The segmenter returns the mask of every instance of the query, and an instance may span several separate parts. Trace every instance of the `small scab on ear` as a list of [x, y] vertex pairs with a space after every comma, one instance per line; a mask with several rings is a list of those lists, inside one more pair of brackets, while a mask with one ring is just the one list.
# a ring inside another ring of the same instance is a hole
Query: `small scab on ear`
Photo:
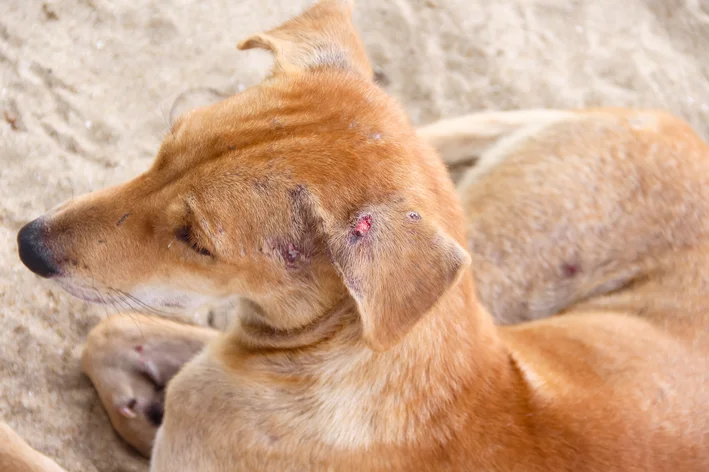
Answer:
[[359, 217], [351, 233], [353, 243], [366, 235], [370, 230], [372, 226], [373, 218], [371, 214], [366, 214]]
[[411, 211], [407, 213], [407, 216], [410, 220], [417, 221], [421, 220], [421, 217], [419, 213], [412, 211]]

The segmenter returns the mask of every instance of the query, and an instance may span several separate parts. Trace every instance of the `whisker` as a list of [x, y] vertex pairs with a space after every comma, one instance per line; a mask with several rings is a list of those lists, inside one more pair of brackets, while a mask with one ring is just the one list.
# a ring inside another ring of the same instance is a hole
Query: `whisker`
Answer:
[[163, 315], [169, 315], [170, 313], [166, 311], [161, 310], [148, 304], [140, 299], [130, 294], [123, 292], [125, 296], [129, 297], [129, 298], [137, 303], [141, 306], [150, 311], [153, 313]]
[[171, 313], [164, 311], [160, 310], [146, 303], [134, 296], [128, 293], [123, 291], [119, 291], [122, 295], [133, 301], [150, 312], [154, 314], [161, 315], [168, 315]]
[[97, 296], [101, 302], [102, 307], [103, 306], [105, 312], [105, 316], [106, 320], [109, 317], [107, 305], [104, 298], [99, 291], [96, 286], [96, 280], [91, 269], [89, 269], [89, 272], [91, 276], [92, 282], [92, 287], [95, 292], [96, 292]]
[[145, 337], [139, 322], [137, 318], [133, 315], [132, 311], [136, 310], [130, 303], [130, 302], [121, 296], [121, 292], [108, 286], [108, 289], [118, 294], [117, 301], [121, 302], [126, 305], [129, 309], [125, 313], [134, 323], [140, 332], [142, 337]]
[[97, 295], [97, 296], [101, 302], [102, 307], [103, 306], [105, 313], [105, 318], [107, 319], [109, 317], [108, 310], [106, 302], [104, 298], [98, 290], [95, 287], [93, 288]]

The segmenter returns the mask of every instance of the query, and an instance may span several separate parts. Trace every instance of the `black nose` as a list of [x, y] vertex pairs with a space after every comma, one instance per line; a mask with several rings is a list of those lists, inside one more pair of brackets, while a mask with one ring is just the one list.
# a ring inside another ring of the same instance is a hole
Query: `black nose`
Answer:
[[17, 237], [19, 256], [24, 265], [33, 272], [42, 277], [48, 278], [54, 275], [58, 274], [58, 269], [52, 258], [50, 251], [45, 244], [43, 235], [44, 225], [41, 219], [35, 219], [20, 230]]

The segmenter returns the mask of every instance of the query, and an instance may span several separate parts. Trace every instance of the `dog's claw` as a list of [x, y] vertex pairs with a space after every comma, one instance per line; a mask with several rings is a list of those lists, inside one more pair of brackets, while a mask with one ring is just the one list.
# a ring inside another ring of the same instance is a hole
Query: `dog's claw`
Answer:
[[137, 404], [137, 399], [131, 399], [127, 404], [119, 408], [119, 413], [124, 417], [133, 419], [137, 416], [134, 409]]

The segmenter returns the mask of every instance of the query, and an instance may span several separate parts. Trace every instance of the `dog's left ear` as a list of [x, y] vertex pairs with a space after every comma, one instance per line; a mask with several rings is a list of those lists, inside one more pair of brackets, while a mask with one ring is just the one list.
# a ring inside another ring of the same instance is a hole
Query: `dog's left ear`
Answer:
[[324, 215], [324, 220], [327, 243], [333, 263], [340, 273], [347, 288], [357, 303], [363, 328], [363, 338], [369, 347], [376, 351], [384, 351], [396, 344], [438, 301], [458, 280], [463, 271], [470, 267], [470, 257], [457, 241], [424, 216], [408, 207], [404, 202], [399, 201], [367, 207], [359, 211], [345, 223]]
[[352, 14], [353, 0], [323, 0], [299, 16], [270, 31], [253, 35], [239, 44], [238, 48], [242, 50], [257, 48], [269, 50], [275, 55], [274, 74], [298, 72], [321, 68], [336, 68], [356, 71], [370, 80], [374, 75], [361, 40], [352, 23]]

